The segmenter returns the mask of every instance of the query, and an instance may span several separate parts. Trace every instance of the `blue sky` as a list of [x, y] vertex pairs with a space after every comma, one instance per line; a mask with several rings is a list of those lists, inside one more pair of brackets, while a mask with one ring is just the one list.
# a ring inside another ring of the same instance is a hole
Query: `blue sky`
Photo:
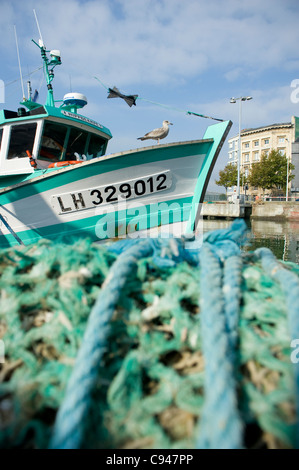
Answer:
[[[155, 127], [160, 127], [164, 118], [174, 123], [164, 143], [201, 138], [207, 126], [215, 121], [187, 115], [174, 109], [188, 110], [207, 115], [232, 120], [234, 124], [229, 137], [238, 133], [238, 105], [228, 103], [231, 97], [252, 96], [253, 100], [242, 105], [242, 128], [261, 126], [277, 122], [289, 122], [292, 115], [299, 115], [299, 105], [291, 96], [297, 90], [291, 87], [292, 80], [299, 79], [299, 27], [299, 4], [298, 0], [160, 0], [50, 0], [44, 3], [33, 0], [0, 0], [0, 22], [1, 34], [0, 49], [1, 65], [0, 78], [5, 84], [5, 103], [0, 103], [0, 108], [16, 109], [22, 96], [13, 26], [16, 24], [25, 88], [29, 73], [33, 89], [40, 89], [40, 102], [45, 101], [46, 89], [41, 70], [31, 73], [41, 65], [39, 49], [30, 41], [39, 37], [33, 11], [36, 10], [46, 49], [61, 49], [62, 65], [57, 67], [53, 84], [56, 99], [61, 99], [68, 91], [81, 92], [87, 96], [88, 102], [82, 113], [105, 125], [111, 130], [113, 137], [108, 148], [110, 153], [140, 147], [144, 144], [136, 139]], [[95, 80], [94, 75], [109, 87], [117, 86], [123, 93], [137, 94], [142, 98], [166, 105], [170, 108], [155, 105], [140, 99], [131, 109], [122, 99], [107, 99], [107, 91]], [[209, 191], [222, 190], [213, 183], [227, 162], [227, 145], [224, 145], [209, 185]], [[152, 141], [145, 141], [145, 145], [152, 145]]]

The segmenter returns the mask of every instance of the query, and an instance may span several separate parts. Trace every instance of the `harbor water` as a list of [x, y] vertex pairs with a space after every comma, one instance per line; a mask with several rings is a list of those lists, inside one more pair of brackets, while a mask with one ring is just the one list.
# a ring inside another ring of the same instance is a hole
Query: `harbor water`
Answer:
[[[241, 248], [244, 250], [254, 250], [260, 247], [266, 247], [270, 249], [278, 259], [285, 261], [291, 261], [299, 264], [299, 221], [285, 222], [278, 222], [263, 220], [248, 220], [244, 220], [248, 226], [247, 243]], [[206, 232], [214, 230], [227, 228], [232, 224], [232, 220], [216, 219], [211, 220], [203, 219], [203, 231]]]

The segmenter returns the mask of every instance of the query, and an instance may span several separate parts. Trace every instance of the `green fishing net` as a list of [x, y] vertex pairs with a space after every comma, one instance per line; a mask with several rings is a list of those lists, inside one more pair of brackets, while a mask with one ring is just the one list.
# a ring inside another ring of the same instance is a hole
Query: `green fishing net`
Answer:
[[[200, 298], [200, 267], [191, 265], [184, 261], [172, 266], [159, 266], [151, 256], [140, 260], [127, 280], [112, 319], [108, 347], [98, 368], [98, 381], [92, 393], [92, 407], [83, 425], [85, 438], [81, 447], [115, 449], [190, 449], [195, 447], [202, 409], [205, 401], [204, 385], [205, 361], [202, 352]], [[5, 347], [4, 361], [0, 362], [0, 447], [5, 448], [48, 448], [56, 414], [64, 398], [66, 386], [72, 370], [91, 310], [112, 264], [117, 257], [107, 247], [94, 245], [87, 241], [79, 241], [72, 245], [58, 244], [43, 241], [33, 246], [0, 251], [0, 337]], [[278, 283], [272, 280], [250, 253], [243, 254], [242, 289], [236, 360], [236, 373], [238, 406], [243, 424], [243, 442], [245, 448], [295, 448], [295, 427], [296, 423], [294, 373], [290, 357], [290, 341], [285, 298]], [[284, 267], [299, 275], [298, 265], [284, 262]]]

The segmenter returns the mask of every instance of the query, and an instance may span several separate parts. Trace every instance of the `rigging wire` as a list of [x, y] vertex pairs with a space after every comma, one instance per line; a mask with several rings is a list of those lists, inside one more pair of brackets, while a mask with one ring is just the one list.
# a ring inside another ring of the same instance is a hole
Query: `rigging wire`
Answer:
[[[20, 79], [21, 78], [16, 78], [18, 79], [15, 79], [9, 82], [5, 82], [2, 86], [0, 81], [0, 88], [3, 88], [15, 83], [19, 81]], [[42, 66], [40, 66], [36, 69], [34, 71], [30, 72], [27, 74], [22, 77], [24, 78], [31, 77], [29, 76], [36, 72], [42, 69], [43, 68], [43, 64]]]
[[[136, 99], [144, 101], [155, 105], [167, 109], [179, 112], [182, 112], [188, 115], [193, 115], [199, 117], [210, 119], [218, 121], [223, 122], [223, 119], [221, 119], [210, 116], [205, 115], [191, 111], [185, 110], [172, 106], [164, 104], [143, 98], [138, 96]], [[15, 83], [19, 81], [20, 79], [29, 77], [34, 73], [42, 69], [43, 69], [43, 65], [39, 66], [39, 67], [20, 78], [15, 79], [9, 82], [5, 82], [2, 86], [0, 81], [0, 89], [6, 87]], [[94, 76], [93, 78], [95, 78], [107, 91], [109, 91], [109, 87], [102, 82], [98, 77]], [[38, 88], [39, 93], [44, 79], [43, 75]], [[22, 84], [22, 89], [23, 87], [23, 82]], [[23, 93], [24, 95], [24, 91], [23, 89]]]
[[[139, 96], [135, 99], [145, 101], [150, 103], [161, 107], [179, 112], [182, 112], [188, 115], [193, 115], [199, 117], [210, 119], [218, 121], [223, 122], [223, 119], [216, 118], [214, 117], [208, 116], [190, 111], [187, 111], [180, 108], [178, 108], [160, 103], [143, 98]], [[95, 79], [108, 91], [109, 91], [109, 87], [102, 82], [98, 77], [94, 76]]]

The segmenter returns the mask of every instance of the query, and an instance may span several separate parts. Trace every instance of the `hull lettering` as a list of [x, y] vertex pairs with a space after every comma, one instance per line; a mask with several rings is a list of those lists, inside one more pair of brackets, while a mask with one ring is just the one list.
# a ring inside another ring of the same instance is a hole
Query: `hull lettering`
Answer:
[[163, 191], [171, 189], [172, 183], [172, 176], [170, 170], [167, 170], [162, 173], [159, 173], [117, 183], [90, 189], [83, 189], [59, 195], [52, 196], [52, 207], [60, 214], [78, 211], [80, 210], [104, 206], [108, 204], [112, 204], [145, 196], [155, 195]]

